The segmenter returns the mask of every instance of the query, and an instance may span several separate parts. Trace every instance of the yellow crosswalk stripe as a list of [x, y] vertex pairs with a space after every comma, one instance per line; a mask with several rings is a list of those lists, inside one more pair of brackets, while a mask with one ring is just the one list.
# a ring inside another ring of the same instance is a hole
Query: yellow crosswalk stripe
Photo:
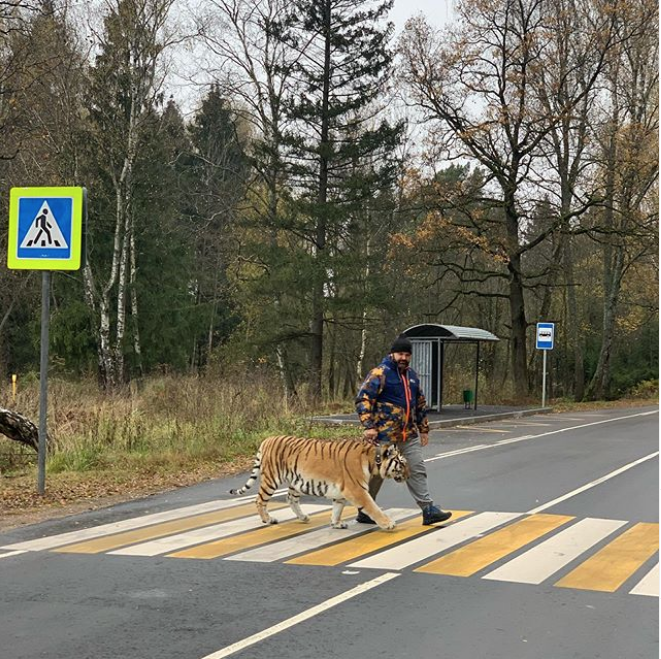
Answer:
[[[437, 527], [421, 525], [421, 517], [417, 514], [414, 518], [397, 525], [393, 531], [382, 531], [377, 529], [373, 532], [335, 544], [290, 560], [285, 562], [290, 564], [309, 565], [334, 566], [360, 557], [416, 536], [434, 531]], [[453, 511], [452, 521], [456, 521], [474, 511]]]
[[514, 523], [507, 527], [494, 532], [467, 545], [420, 567], [414, 571], [419, 572], [467, 577], [472, 575], [496, 561], [506, 556], [542, 536], [574, 519], [570, 516], [536, 514]]
[[567, 588], [613, 592], [618, 588], [659, 549], [659, 523], [637, 523], [557, 582], [555, 586]]
[[[310, 516], [310, 523], [303, 523], [296, 519], [285, 523], [265, 526], [253, 531], [207, 543], [176, 552], [167, 554], [168, 557], [181, 558], [209, 559], [216, 558], [271, 542], [302, 534], [330, 523], [330, 511], [325, 511]], [[356, 515], [356, 509], [347, 507], [342, 515], [343, 519]]]
[[[176, 520], [151, 526], [63, 546], [54, 550], [58, 552], [95, 554], [116, 549], [136, 543], [163, 537], [177, 533], [251, 515], [257, 515], [255, 504], [251, 503], [230, 508]], [[282, 502], [273, 502], [269, 505], [271, 509], [281, 508], [289, 504]]]

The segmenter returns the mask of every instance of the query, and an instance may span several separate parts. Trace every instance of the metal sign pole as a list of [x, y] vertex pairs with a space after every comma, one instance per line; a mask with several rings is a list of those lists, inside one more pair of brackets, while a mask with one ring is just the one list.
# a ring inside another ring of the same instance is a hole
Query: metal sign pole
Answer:
[[545, 407], [546, 399], [546, 374], [547, 358], [547, 354], [548, 350], [543, 350], [543, 375], [542, 398], [542, 407]]
[[47, 443], [47, 390], [49, 346], [49, 319], [50, 297], [50, 271], [44, 270], [42, 274], [42, 299], [41, 332], [40, 371], [40, 401], [39, 424], [38, 471], [38, 479], [37, 488], [40, 495], [45, 494], [45, 474]]
[[55, 187], [14, 187], [10, 191], [7, 266], [12, 270], [42, 270], [42, 296], [40, 378], [40, 395], [37, 491], [42, 496], [45, 491], [45, 475], [47, 444], [47, 397], [51, 271], [78, 271], [84, 263], [83, 248], [84, 237], [83, 229], [87, 212], [87, 190], [83, 187], [59, 186]]

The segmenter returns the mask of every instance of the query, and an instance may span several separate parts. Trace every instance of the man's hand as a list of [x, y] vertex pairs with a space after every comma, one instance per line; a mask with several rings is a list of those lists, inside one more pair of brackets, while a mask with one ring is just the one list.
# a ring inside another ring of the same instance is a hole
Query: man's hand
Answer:
[[420, 442], [422, 447], [428, 446], [427, 445], [429, 440], [429, 436], [428, 433], [420, 433]]
[[367, 442], [375, 446], [377, 442], [378, 431], [373, 428], [364, 430], [363, 439]]

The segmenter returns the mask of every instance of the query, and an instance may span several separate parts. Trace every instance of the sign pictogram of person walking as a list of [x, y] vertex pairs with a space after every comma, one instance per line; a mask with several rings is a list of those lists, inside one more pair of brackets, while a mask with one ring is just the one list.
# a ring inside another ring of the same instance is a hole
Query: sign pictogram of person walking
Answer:
[[49, 248], [58, 249], [67, 248], [67, 243], [64, 237], [57, 221], [47, 201], [44, 201], [25, 236], [21, 244], [21, 248]]
[[[40, 246], [44, 247], [51, 246], [60, 247], [60, 242], [52, 237], [50, 230], [52, 225], [48, 221], [48, 209], [44, 208], [39, 216], [35, 219], [35, 223], [39, 230], [36, 236], [28, 241], [26, 247], [30, 247], [41, 240]], [[42, 234], [45, 234], [45, 239], [42, 239]]]

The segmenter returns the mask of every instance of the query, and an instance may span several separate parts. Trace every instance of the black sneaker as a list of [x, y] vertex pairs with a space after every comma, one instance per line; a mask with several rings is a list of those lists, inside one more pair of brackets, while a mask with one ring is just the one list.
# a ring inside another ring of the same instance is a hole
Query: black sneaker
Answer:
[[370, 517], [361, 510], [360, 510], [356, 518], [356, 522], [366, 524], [371, 524], [373, 525], [377, 523]]
[[422, 510], [423, 519], [422, 524], [425, 525], [430, 525], [447, 521], [452, 516], [452, 512], [442, 510], [430, 504]]

